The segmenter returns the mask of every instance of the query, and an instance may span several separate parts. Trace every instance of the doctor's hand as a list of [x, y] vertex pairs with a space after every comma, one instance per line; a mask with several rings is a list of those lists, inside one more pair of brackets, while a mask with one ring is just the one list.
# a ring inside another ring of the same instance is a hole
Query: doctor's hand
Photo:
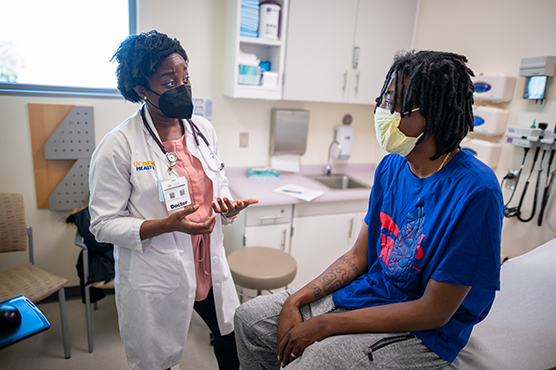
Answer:
[[222, 198], [218, 197], [217, 200], [218, 203], [212, 201], [212, 207], [215, 213], [220, 213], [227, 218], [232, 218], [238, 215], [240, 211], [248, 207], [249, 205], [258, 203], [258, 200], [254, 198], [247, 199], [239, 199], [234, 201], [230, 201], [227, 197]]
[[174, 213], [169, 216], [166, 220], [169, 226], [168, 226], [171, 231], [177, 231], [186, 233], [191, 235], [206, 234], [211, 233], [215, 225], [216, 221], [216, 215], [212, 215], [205, 221], [201, 223], [192, 222], [186, 217], [195, 212], [200, 206], [196, 204]]

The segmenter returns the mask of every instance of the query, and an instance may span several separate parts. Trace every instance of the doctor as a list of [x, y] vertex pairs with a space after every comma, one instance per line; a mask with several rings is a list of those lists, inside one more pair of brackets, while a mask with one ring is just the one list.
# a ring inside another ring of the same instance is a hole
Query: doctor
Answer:
[[133, 369], [167, 369], [178, 364], [181, 358], [193, 310], [199, 313], [214, 335], [214, 350], [220, 369], [235, 369], [239, 367], [233, 330], [233, 315], [239, 303], [225, 254], [221, 226], [228, 224], [247, 206], [259, 202], [255, 199], [232, 201], [223, 167], [218, 156], [218, 142], [212, 125], [203, 118], [192, 115], [191, 89], [186, 52], [177, 40], [155, 31], [128, 37], [119, 47], [113, 58], [118, 62], [117, 72], [118, 88], [125, 99], [132, 102], [144, 102], [137, 112], [105, 136], [93, 154], [90, 167], [90, 192], [91, 231], [99, 242], [109, 242], [115, 244], [116, 284], [115, 289], [120, 331], [129, 364]]

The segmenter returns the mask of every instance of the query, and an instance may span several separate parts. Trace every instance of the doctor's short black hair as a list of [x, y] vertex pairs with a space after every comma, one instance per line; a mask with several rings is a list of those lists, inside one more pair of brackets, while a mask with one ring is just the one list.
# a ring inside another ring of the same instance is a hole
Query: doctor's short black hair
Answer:
[[111, 59], [118, 62], [116, 73], [118, 89], [126, 100], [133, 102], [141, 102], [144, 100], [133, 90], [137, 86], [141, 86], [148, 87], [148, 80], [153, 76], [161, 62], [168, 56], [174, 53], [179, 53], [188, 64], [188, 58], [186, 53], [179, 41], [155, 30], [147, 32], [128, 36], [119, 46], [117, 51]]
[[435, 135], [437, 150], [431, 161], [443, 155], [456, 149], [464, 138], [474, 127], [474, 120], [472, 111], [474, 87], [470, 77], [475, 75], [472, 70], [466, 66], [468, 60], [465, 56], [453, 53], [433, 51], [411, 51], [397, 54], [391, 67], [387, 74], [380, 96], [376, 100], [378, 107], [381, 103], [384, 95], [392, 78], [396, 81], [406, 80], [407, 84], [395, 83], [393, 102], [391, 110], [393, 114], [397, 103], [401, 102], [400, 113], [403, 118], [405, 112], [410, 115], [413, 107], [420, 107], [419, 111], [426, 119], [425, 132], [429, 135]]

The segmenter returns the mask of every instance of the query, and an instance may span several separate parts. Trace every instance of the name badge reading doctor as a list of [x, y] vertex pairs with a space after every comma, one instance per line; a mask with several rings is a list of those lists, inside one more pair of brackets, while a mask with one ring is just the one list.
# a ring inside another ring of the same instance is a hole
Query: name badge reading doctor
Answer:
[[191, 201], [188, 189], [188, 184], [186, 178], [182, 176], [176, 179], [166, 180], [161, 180], [159, 183], [159, 190], [161, 190], [163, 196], [163, 200], [166, 204], [167, 210], [171, 212], [182, 209], [186, 206], [191, 204]]

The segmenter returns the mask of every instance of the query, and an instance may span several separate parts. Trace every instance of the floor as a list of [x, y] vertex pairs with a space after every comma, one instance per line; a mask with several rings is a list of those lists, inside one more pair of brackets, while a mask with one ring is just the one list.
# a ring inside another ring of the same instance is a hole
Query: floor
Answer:
[[[80, 299], [72, 299], [67, 302], [68, 322], [71, 344], [71, 359], [64, 359], [64, 355], [60, 325], [59, 303], [48, 303], [38, 304], [39, 308], [47, 318], [51, 325], [50, 329], [0, 350], [0, 369], [5, 370], [35, 369], [46, 370], [92, 370], [105, 369], [120, 370], [129, 369], [126, 359], [122, 341], [119, 335], [116, 308], [113, 295], [109, 295], [98, 302], [98, 309], [93, 312], [94, 353], [88, 353], [85, 311], [85, 306]], [[181, 363], [171, 370], [213, 370], [218, 368], [210, 341], [210, 332], [199, 316], [194, 312]]]

